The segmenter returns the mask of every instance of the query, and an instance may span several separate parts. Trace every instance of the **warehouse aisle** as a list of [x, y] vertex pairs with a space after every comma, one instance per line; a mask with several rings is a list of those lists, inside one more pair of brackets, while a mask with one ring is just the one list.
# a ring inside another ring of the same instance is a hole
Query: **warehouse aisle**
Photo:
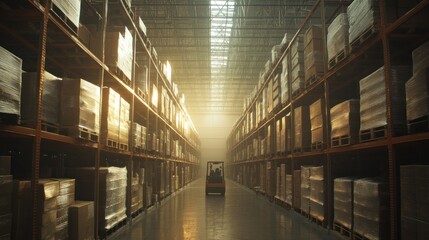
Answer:
[[308, 240], [329, 239], [340, 239], [327, 231], [307, 221], [293, 211], [289, 211], [270, 203], [263, 196], [258, 196], [250, 190], [231, 181], [227, 181], [227, 191], [225, 197], [215, 195], [205, 196], [203, 179], [199, 179], [158, 206], [148, 210], [141, 219], [116, 239], [122, 240], [129, 239], [190, 239], [194, 240], [217, 239], [221, 240], [244, 239], [289, 239], [293, 240], [304, 239]]

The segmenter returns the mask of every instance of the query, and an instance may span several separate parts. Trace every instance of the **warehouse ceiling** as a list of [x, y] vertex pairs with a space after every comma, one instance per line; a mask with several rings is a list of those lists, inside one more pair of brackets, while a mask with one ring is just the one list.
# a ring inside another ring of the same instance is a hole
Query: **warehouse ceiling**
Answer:
[[142, 18], [148, 29], [148, 36], [162, 61], [170, 61], [173, 71], [172, 78], [179, 86], [179, 91], [185, 94], [188, 112], [192, 115], [211, 113], [239, 115], [243, 109], [243, 101], [250, 93], [258, 82], [259, 74], [267, 60], [271, 58], [271, 48], [280, 43], [285, 33], [294, 34], [309, 12], [316, 1], [312, 0], [205, 0], [133, 0], [132, 5], [135, 9], [135, 13]]

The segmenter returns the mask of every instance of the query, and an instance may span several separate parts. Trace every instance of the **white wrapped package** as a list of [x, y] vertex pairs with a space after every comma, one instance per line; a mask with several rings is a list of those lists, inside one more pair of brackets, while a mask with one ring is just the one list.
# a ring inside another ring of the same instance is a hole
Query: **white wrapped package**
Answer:
[[61, 10], [68, 19], [77, 27], [79, 27], [80, 14], [81, 6], [81, 0], [66, 0], [68, 1], [60, 0], [52, 0], [52, 3]]
[[412, 78], [405, 83], [406, 93], [407, 116], [407, 120], [410, 121], [429, 115], [429, 68], [426, 68], [414, 74]]
[[2, 47], [0, 47], [0, 113], [4, 113], [11, 114], [20, 115], [21, 88], [22, 72], [22, 60]]
[[340, 13], [334, 20], [330, 25], [328, 28], [327, 40], [327, 44], [328, 58], [330, 60], [347, 47], [348, 47], [349, 41], [349, 27], [348, 18], [346, 13]]
[[337, 137], [348, 136], [356, 137], [358, 135], [359, 113], [359, 100], [352, 99], [343, 102], [336, 105], [330, 109], [331, 123], [331, 138]]
[[349, 31], [349, 42], [352, 43], [357, 37], [366, 30], [375, 24], [379, 17], [378, 14], [378, 1], [372, 0], [354, 0], [347, 9], [347, 14], [349, 18], [349, 22], [350, 26]]

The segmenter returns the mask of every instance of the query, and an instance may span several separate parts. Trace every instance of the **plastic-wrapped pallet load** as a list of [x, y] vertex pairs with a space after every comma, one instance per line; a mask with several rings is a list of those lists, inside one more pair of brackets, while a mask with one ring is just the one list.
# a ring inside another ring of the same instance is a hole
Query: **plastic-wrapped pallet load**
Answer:
[[291, 115], [290, 113], [285, 116], [285, 123], [286, 127], [284, 129], [284, 135], [285, 137], [283, 138], [285, 142], [284, 141], [285, 151], [288, 152], [288, 153], [292, 151], [292, 128], [291, 119]]
[[331, 125], [331, 139], [340, 138], [344, 136], [349, 137], [349, 143], [354, 143], [357, 139], [358, 134], [359, 130], [359, 100], [353, 99], [342, 102], [336, 105], [330, 109]]
[[324, 63], [323, 59], [324, 49], [324, 42], [322, 34], [322, 30], [320, 26], [311, 25], [306, 32], [304, 38], [304, 56], [305, 82], [312, 81], [312, 78], [323, 74], [324, 70]]
[[414, 239], [421, 240], [426, 239], [429, 233], [429, 204], [427, 196], [429, 189], [429, 165], [405, 165], [400, 167], [401, 201], [401, 219], [402, 239]]
[[94, 239], [94, 202], [90, 201], [75, 201], [69, 208], [69, 240], [89, 240]]
[[11, 239], [12, 220], [12, 203], [13, 183], [13, 179], [12, 175], [0, 175], [0, 239]]
[[277, 108], [280, 104], [281, 103], [280, 98], [281, 91], [280, 86], [280, 74], [276, 74], [273, 79], [273, 83], [272, 90], [273, 91], [272, 96], [272, 108], [273, 110], [277, 109]]
[[281, 103], [284, 104], [288, 102], [289, 102], [289, 71], [288, 64], [289, 66], [288, 54], [283, 58], [282, 63], [282, 70], [280, 82], [281, 98]]
[[311, 183], [310, 179], [311, 173], [311, 166], [301, 166], [301, 191], [300, 189], [301, 203], [300, 201], [301, 210], [308, 214], [310, 213], [310, 201]]
[[0, 101], [0, 113], [3, 113], [16, 115], [20, 115], [21, 88], [22, 70], [22, 60], [2, 47], [0, 47], [0, 90], [1, 94]]
[[307, 106], [301, 106], [294, 109], [294, 143], [293, 148], [294, 150], [304, 152], [305, 150], [310, 148], [311, 136], [310, 122], [309, 115], [309, 107]]
[[312, 144], [323, 143], [324, 139], [323, 134], [324, 136], [324, 127], [323, 129], [324, 124], [323, 119], [322, 108], [324, 104], [322, 104], [322, 99], [317, 100], [317, 101], [310, 105], [310, 112], [311, 132], [311, 142]]
[[293, 173], [293, 207], [299, 209], [301, 209], [301, 170], [294, 170]]
[[349, 18], [349, 42], [352, 43], [364, 32], [368, 29], [377, 24], [379, 17], [378, 10], [378, 6], [379, 2], [374, 0], [355, 0], [347, 7], [347, 14]]
[[339, 224], [344, 227], [348, 228], [351, 231], [353, 231], [353, 185], [354, 179], [352, 178], [344, 177], [342, 178], [338, 178], [334, 179], [334, 220], [335, 224]]
[[[384, 67], [382, 67], [377, 70], [363, 79], [359, 81], [360, 91], [360, 131], [367, 130], [388, 125], [387, 124], [386, 107], [386, 86], [384, 74]], [[410, 76], [411, 72], [409, 67], [399, 66], [391, 66], [391, 83], [390, 88], [392, 93], [391, 96], [391, 119], [395, 134], [396, 133], [404, 132], [406, 123], [405, 115], [406, 109], [404, 83], [406, 78]]]
[[143, 187], [141, 183], [141, 177], [139, 174], [135, 173], [135, 175], [132, 179], [131, 192], [131, 213], [134, 213], [141, 209], [143, 206]]
[[138, 150], [142, 150], [142, 127], [141, 125], [137, 123], [133, 123], [133, 133], [132, 137], [133, 141], [133, 145], [134, 149]]
[[[99, 203], [100, 209], [98, 210], [99, 216], [99, 230], [101, 236], [105, 236], [106, 232], [107, 231], [126, 218], [126, 198], [127, 176], [127, 168], [111, 167], [100, 167], [99, 172]], [[87, 201], [94, 201], [95, 186], [94, 181], [95, 168], [91, 167], [86, 167], [84, 168], [71, 168], [67, 169], [67, 175], [72, 178], [76, 178], [76, 199]]]
[[57, 7], [58, 7], [65, 16], [77, 27], [79, 27], [80, 14], [81, 6], [81, 0], [71, 0], [67, 1], [59, 0], [52, 0], [53, 5]]
[[56, 228], [55, 239], [68, 239], [69, 235], [69, 227], [68, 222], [69, 216], [68, 214], [70, 205], [74, 204], [75, 198], [75, 179], [53, 179], [54, 181], [58, 181], [59, 185], [59, 192], [56, 198], [57, 204]]
[[125, 148], [121, 148], [121, 149], [126, 150], [128, 149], [129, 139], [130, 118], [130, 105], [125, 99], [121, 98], [120, 99], [119, 120], [119, 144], [126, 146]]
[[100, 88], [93, 84], [82, 79], [73, 79], [63, 78], [61, 93], [61, 100], [60, 111], [61, 109], [60, 121], [62, 127], [80, 128], [84, 128], [97, 134], [99, 133], [99, 119], [100, 97]]
[[105, 141], [105, 144], [111, 147], [118, 147], [117, 144], [119, 144], [119, 136], [120, 120], [120, 116], [121, 98], [119, 94], [111, 88], [103, 88], [103, 102], [108, 103], [107, 107], [103, 108], [103, 119], [108, 119], [105, 122], [106, 126], [102, 126], [102, 140]]
[[365, 178], [354, 181], [353, 208], [353, 212], [354, 232], [365, 238], [372, 240], [387, 239], [387, 230], [389, 218], [388, 217], [388, 184], [382, 180], [377, 178]]
[[119, 70], [126, 76], [128, 80], [131, 80], [132, 75], [133, 53], [133, 37], [131, 33], [127, 27], [112, 27], [112, 31], [106, 32], [106, 64], [111, 67], [120, 69]]
[[38, 218], [37, 220], [38, 226], [42, 226], [38, 229], [36, 239], [54, 239], [56, 233], [57, 211], [57, 197], [59, 194], [59, 182], [54, 180], [44, 179], [40, 179], [37, 185], [38, 191], [38, 205], [37, 214]]
[[310, 215], [320, 221], [324, 221], [326, 213], [325, 212], [325, 189], [324, 170], [324, 166], [318, 166], [316, 167], [311, 167], [310, 174]]
[[295, 95], [296, 94], [302, 90], [304, 86], [304, 70], [305, 72], [304, 65], [304, 43], [303, 38], [302, 36], [298, 36], [292, 44], [291, 47], [291, 95]]
[[274, 64], [276, 64], [278, 60], [282, 53], [281, 50], [282, 46], [280, 45], [276, 45], [272, 47], [271, 54], [272, 54], [271, 57], [271, 62]]
[[292, 175], [286, 174], [285, 179], [285, 202], [291, 206], [292, 206], [292, 201], [293, 201], [292, 197], [293, 185], [292, 179]]
[[280, 190], [280, 199], [283, 201], [287, 200], [286, 199], [286, 190], [287, 186], [286, 177], [286, 166], [285, 164], [281, 164], [280, 167], [280, 179], [281, 183]]
[[405, 86], [406, 90], [407, 119], [408, 121], [412, 121], [429, 115], [429, 49], [429, 40], [417, 48], [413, 50], [412, 54], [413, 66], [413, 75], [410, 80], [407, 81]]
[[[43, 92], [42, 101], [42, 121], [46, 123], [51, 124], [58, 126], [59, 124], [59, 98], [61, 79], [45, 71], [44, 76]], [[22, 123], [35, 124], [36, 112], [37, 97], [39, 93], [37, 86], [38, 81], [38, 77], [37, 73], [32, 72], [32, 73], [22, 73], [21, 108], [21, 119]]]
[[327, 47], [328, 57], [329, 61], [334, 58], [342, 51], [344, 51], [344, 54], [347, 54], [349, 45], [349, 25], [347, 13], [340, 13], [333, 21], [328, 27], [327, 42]]

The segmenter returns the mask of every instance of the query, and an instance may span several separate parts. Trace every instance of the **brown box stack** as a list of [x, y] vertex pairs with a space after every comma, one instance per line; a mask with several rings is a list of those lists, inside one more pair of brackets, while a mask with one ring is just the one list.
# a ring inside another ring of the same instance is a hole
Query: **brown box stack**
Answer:
[[305, 82], [311, 81], [311, 78], [316, 77], [323, 74], [324, 70], [324, 63], [323, 59], [324, 49], [324, 44], [321, 27], [313, 25], [306, 31], [304, 38], [304, 55], [305, 77]]
[[309, 166], [301, 166], [301, 190], [300, 194], [301, 198], [301, 204], [300, 202], [301, 208], [299, 208], [308, 214], [310, 213], [310, 203], [311, 183], [310, 179], [311, 173], [311, 167]]
[[133, 79], [132, 78], [133, 46], [133, 37], [130, 31], [125, 27], [110, 27], [106, 33], [106, 64], [111, 67], [119, 69], [126, 77], [129, 80]]
[[[128, 147], [129, 143], [129, 139], [130, 119], [130, 105], [127, 101], [120, 97], [119, 121], [119, 144], [127, 145]], [[126, 149], [122, 148], [120, 149], [126, 150], [129, 148], [127, 147]]]
[[354, 179], [352, 178], [342, 177], [344, 178], [338, 178], [334, 179], [334, 222], [343, 226], [347, 228], [353, 232], [353, 185]]
[[307, 106], [301, 106], [294, 109], [294, 142], [293, 149], [298, 151], [302, 151], [302, 152], [310, 148], [311, 142], [311, 129], [310, 124], [309, 107]]
[[357, 141], [359, 130], [359, 100], [351, 99], [353, 100], [348, 100], [343, 102], [336, 105], [330, 109], [331, 125], [331, 138], [347, 136], [350, 137], [350, 143], [353, 143]]
[[311, 143], [314, 144], [319, 143], [323, 143], [324, 141], [324, 127], [323, 129], [324, 124], [322, 111], [322, 107], [324, 106], [322, 99], [317, 100], [317, 101], [310, 105], [310, 112], [311, 132]]
[[37, 223], [40, 228], [38, 228], [37, 237], [39, 239], [54, 239], [56, 232], [57, 210], [57, 198], [59, 194], [59, 182], [54, 180], [46, 179], [40, 179], [37, 185], [38, 191], [38, 201], [37, 217], [38, 215]]
[[298, 36], [292, 44], [291, 47], [291, 96], [295, 95], [299, 92], [304, 88], [304, 42], [302, 36]]
[[13, 183], [13, 179], [12, 175], [0, 175], [0, 239], [11, 239], [12, 223], [12, 203]]
[[103, 102], [108, 104], [107, 106], [103, 106], [102, 117], [103, 119], [107, 119], [102, 127], [102, 133], [101, 138], [103, 143], [106, 145], [111, 141], [117, 144], [119, 143], [119, 130], [120, 116], [121, 98], [119, 94], [111, 88], [103, 88]]
[[299, 209], [301, 209], [301, 170], [294, 170], [293, 173], [293, 207]]
[[326, 197], [324, 193], [325, 190], [324, 170], [324, 166], [319, 166], [315, 167], [311, 167], [310, 174], [310, 215], [315, 218], [321, 221], [325, 220], [326, 213], [325, 208]]
[[57, 201], [57, 209], [56, 228], [55, 239], [68, 239], [68, 213], [70, 205], [74, 203], [75, 199], [75, 179], [53, 179], [54, 181], [58, 181], [59, 185], [59, 195], [56, 197]]
[[91, 201], [75, 201], [69, 208], [69, 240], [89, 240], [94, 239], [94, 203]]
[[402, 239], [415, 239], [420, 240], [426, 239], [429, 234], [429, 204], [427, 194], [429, 191], [429, 165], [408, 165], [404, 166], [401, 166], [400, 171], [401, 195], [401, 215]]

